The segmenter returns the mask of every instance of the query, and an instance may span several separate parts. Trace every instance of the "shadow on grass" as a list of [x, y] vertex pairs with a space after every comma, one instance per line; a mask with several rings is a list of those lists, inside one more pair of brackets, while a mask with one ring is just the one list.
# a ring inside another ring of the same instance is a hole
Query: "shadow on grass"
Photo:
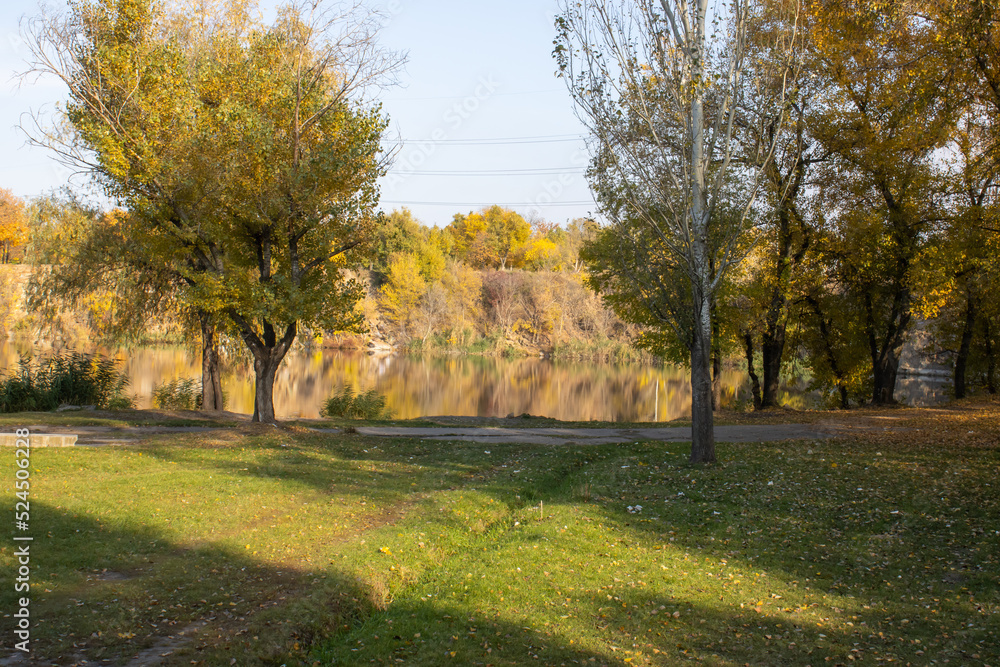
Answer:
[[[44, 530], [31, 544], [32, 661], [48, 660], [66, 664], [89, 660], [121, 665], [150, 649], [180, 658], [187, 656], [208, 660], [208, 664], [223, 664], [222, 655], [240, 656], [240, 664], [261, 664], [293, 654], [293, 644], [342, 631], [371, 612], [371, 595], [360, 582], [300, 568], [280, 569], [262, 564], [247, 555], [211, 545], [195, 546], [174, 542], [152, 527], [121, 525], [32, 501], [32, 526]], [[12, 586], [0, 591], [0, 602], [5, 610], [15, 607]], [[252, 630], [260, 637], [249, 652], [240, 639]], [[285, 624], [273, 620], [277, 617], [294, 619]]]
[[588, 603], [594, 609], [599, 628], [612, 631], [619, 642], [628, 644], [633, 651], [669, 664], [691, 659], [706, 660], [711, 664], [754, 665], [801, 665], [828, 662], [839, 655], [843, 660], [850, 651], [853, 637], [847, 633], [796, 620], [793, 616], [782, 618], [758, 612], [751, 608], [730, 611], [669, 596], [635, 591], [630, 594], [624, 592], [612, 603], [593, 596]]
[[[365, 627], [420, 612], [419, 625], [453, 633], [466, 626], [467, 610], [432, 607], [420, 609], [395, 606], [376, 582], [364, 581], [331, 565], [324, 567], [282, 567], [262, 563], [242, 552], [207, 544], [193, 545], [176, 542], [151, 526], [128, 526], [33, 501], [32, 525], [46, 530], [31, 545], [32, 663], [77, 664], [88, 661], [114, 665], [165, 664], [245, 665], [309, 664], [327, 648], [335, 645], [348, 657], [337, 664], [353, 664], [347, 638]], [[481, 649], [476, 633], [461, 632], [461, 641], [437, 637], [433, 631], [420, 638], [400, 635], [391, 656], [435, 655], [429, 664], [440, 664], [446, 655], [454, 652], [458, 664], [464, 664]], [[503, 644], [518, 665], [545, 650], [547, 640], [542, 633], [498, 622], [488, 624], [490, 631], [503, 634], [494, 644]], [[620, 664], [583, 650], [560, 653], [588, 664]], [[0, 594], [0, 604], [6, 610], [15, 608], [14, 586], [5, 586]], [[13, 559], [8, 548], [1, 557], [13, 572]], [[6, 617], [1, 632], [9, 633], [14, 627]]]
[[323, 665], [354, 665], [367, 664], [433, 667], [440, 665], [589, 665], [609, 667], [626, 667], [625, 655], [615, 656], [613, 652], [595, 650], [576, 645], [555, 627], [521, 625], [515, 619], [498, 617], [479, 611], [476, 604], [463, 605], [429, 601], [425, 603], [409, 602], [391, 605], [385, 612], [374, 616], [365, 624], [340, 640], [326, 642], [315, 650], [309, 658]]

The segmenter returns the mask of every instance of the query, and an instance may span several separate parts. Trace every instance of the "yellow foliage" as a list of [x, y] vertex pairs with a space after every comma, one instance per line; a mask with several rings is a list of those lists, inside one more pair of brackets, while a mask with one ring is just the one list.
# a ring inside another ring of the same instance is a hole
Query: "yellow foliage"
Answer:
[[550, 269], [555, 269], [562, 268], [557, 265], [560, 255], [558, 246], [554, 242], [547, 238], [543, 237], [536, 237], [529, 240], [522, 250], [523, 264], [525, 267], [533, 270]]
[[393, 255], [390, 262], [386, 284], [381, 289], [380, 304], [387, 319], [398, 327], [400, 333], [404, 338], [410, 335], [415, 314], [421, 298], [426, 291], [426, 283], [423, 277], [416, 257], [408, 253], [398, 253]]
[[515, 211], [495, 205], [468, 215], [456, 215], [448, 229], [454, 239], [455, 255], [476, 267], [508, 268], [517, 266], [521, 257], [520, 250], [530, 236], [531, 226]]
[[22, 245], [27, 241], [28, 229], [24, 202], [9, 190], [0, 188], [0, 261], [7, 262], [10, 258], [10, 251], [14, 248]]
[[441, 277], [441, 282], [448, 295], [448, 300], [453, 309], [452, 316], [453, 331], [464, 327], [468, 322], [473, 321], [479, 316], [482, 290], [482, 279], [479, 273], [467, 265], [455, 262], [451, 264]]

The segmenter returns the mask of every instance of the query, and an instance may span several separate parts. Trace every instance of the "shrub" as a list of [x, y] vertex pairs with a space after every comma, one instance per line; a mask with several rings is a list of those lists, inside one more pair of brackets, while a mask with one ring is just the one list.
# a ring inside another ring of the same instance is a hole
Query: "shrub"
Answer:
[[73, 352], [57, 355], [40, 361], [22, 360], [15, 371], [0, 375], [0, 412], [42, 411], [56, 409], [60, 404], [93, 405], [101, 409], [123, 409], [132, 407], [132, 399], [124, 395], [129, 383], [128, 377], [119, 371], [113, 360], [99, 356]]
[[126, 410], [130, 410], [135, 409], [135, 401], [133, 397], [121, 395], [113, 398], [107, 402], [106, 409], [113, 411]]
[[[167, 410], [201, 410], [203, 398], [203, 385], [198, 379], [182, 379], [178, 378], [166, 383], [154, 385], [152, 399], [154, 407]], [[223, 407], [226, 401], [225, 393], [222, 397]]]
[[328, 399], [320, 413], [325, 417], [368, 420], [391, 419], [391, 412], [385, 408], [386, 398], [373, 389], [361, 394], [356, 395], [350, 386], [345, 386], [339, 393]]
[[201, 383], [194, 379], [184, 379], [178, 378], [168, 382], [155, 385], [152, 394], [152, 402], [154, 407], [169, 410], [192, 410], [200, 408], [202, 397]]

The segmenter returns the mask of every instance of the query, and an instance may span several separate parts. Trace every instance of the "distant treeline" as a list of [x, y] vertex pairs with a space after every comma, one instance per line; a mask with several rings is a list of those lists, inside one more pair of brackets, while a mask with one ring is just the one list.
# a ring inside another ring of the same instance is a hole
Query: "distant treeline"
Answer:
[[616, 317], [586, 285], [579, 252], [583, 243], [594, 234], [598, 226], [592, 220], [576, 219], [563, 228], [543, 220], [529, 222], [516, 212], [495, 206], [482, 211], [456, 215], [452, 223], [443, 229], [421, 226], [407, 209], [388, 214], [379, 230], [369, 265], [367, 297], [361, 305], [371, 336], [400, 348], [427, 351], [457, 351], [482, 354], [547, 354], [601, 358], [635, 358], [642, 355], [629, 345], [637, 330]]
[[[638, 328], [620, 320], [587, 285], [580, 255], [580, 247], [597, 232], [596, 222], [579, 218], [562, 227], [543, 220], [528, 221], [513, 211], [496, 206], [456, 217], [445, 229], [421, 225], [406, 208], [381, 217], [364, 266], [351, 269], [367, 289], [357, 307], [364, 323], [364, 333], [318, 332], [302, 341], [345, 347], [364, 347], [373, 341], [404, 351], [517, 356], [526, 354], [601, 359], [652, 359], [631, 345]], [[24, 207], [25, 262], [34, 265], [34, 281], [28, 269], [0, 276], [0, 309], [5, 329], [58, 346], [115, 342], [143, 343], [197, 341], [197, 324], [175, 314], [153, 318], [141, 332], [124, 331], [116, 297], [97, 291], [67, 306], [66, 300], [39, 293], [39, 277], [78, 253], [72, 247], [90, 236], [95, 225], [115, 225], [118, 212], [103, 213], [70, 196], [56, 195], [29, 201]], [[26, 287], [46, 308], [29, 312], [24, 309], [23, 293]]]

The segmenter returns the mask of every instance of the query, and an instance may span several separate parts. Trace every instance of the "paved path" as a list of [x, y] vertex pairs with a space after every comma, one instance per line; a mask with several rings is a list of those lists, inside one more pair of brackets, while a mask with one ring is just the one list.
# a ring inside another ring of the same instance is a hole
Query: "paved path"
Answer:
[[[517, 443], [547, 445], [580, 444], [610, 444], [649, 441], [682, 442], [691, 440], [691, 427], [627, 428], [574, 428], [458, 427], [416, 427], [356, 426], [356, 432], [367, 436], [416, 438], [440, 441], [462, 441], [501, 444]], [[225, 427], [180, 427], [158, 426], [153, 427], [50, 426], [34, 428], [33, 432], [72, 434], [78, 435], [77, 446], [126, 445], [137, 443], [151, 435], [166, 434], [185, 434], [227, 431]], [[715, 437], [718, 442], [764, 442], [795, 439], [822, 439], [832, 437], [834, 433], [832, 429], [810, 424], [786, 424], [782, 425], [715, 425]], [[317, 432], [340, 434], [343, 429], [311, 429]]]
[[[374, 427], [358, 426], [357, 432], [364, 435], [388, 437], [413, 437], [427, 440], [462, 441], [503, 444], [508, 443], [519, 443], [551, 445], [567, 444], [571, 442], [579, 444], [612, 444], [650, 440], [672, 442], [691, 441], [691, 427], [631, 428], [565, 428], [441, 427]], [[832, 431], [809, 424], [788, 424], [784, 425], [746, 425], [734, 426], [720, 425], [715, 427], [715, 439], [720, 442], [763, 442], [793, 439], [821, 439], [833, 437]], [[315, 429], [322, 432], [340, 432], [336, 429], [324, 430]]]
[[227, 430], [216, 426], [208, 427], [185, 426], [181, 427], [159, 426], [113, 427], [109, 426], [46, 426], [41, 425], [28, 427], [32, 434], [72, 434], [77, 435], [76, 446], [90, 446], [134, 444], [151, 435], [178, 433], [196, 433], [223, 430]]

